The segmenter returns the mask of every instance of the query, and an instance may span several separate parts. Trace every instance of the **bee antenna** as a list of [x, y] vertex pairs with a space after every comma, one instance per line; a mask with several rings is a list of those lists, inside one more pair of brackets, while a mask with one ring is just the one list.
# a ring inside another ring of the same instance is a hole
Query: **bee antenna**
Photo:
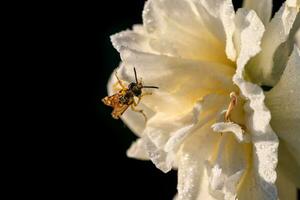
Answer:
[[134, 70], [135, 80], [137, 84], [138, 82], [137, 75], [135, 67], [134, 66]]
[[159, 89], [159, 87], [155, 86], [143, 86], [143, 88], [150, 88]]

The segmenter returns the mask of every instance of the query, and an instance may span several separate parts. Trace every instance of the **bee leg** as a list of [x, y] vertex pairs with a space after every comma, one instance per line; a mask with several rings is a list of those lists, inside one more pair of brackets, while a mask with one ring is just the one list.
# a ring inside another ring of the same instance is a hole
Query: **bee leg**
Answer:
[[146, 92], [144, 93], [140, 96], [138, 98], [138, 102], [135, 104], [138, 105], [140, 103], [141, 99], [143, 96], [152, 95], [152, 92]]
[[141, 97], [149, 95], [152, 95], [152, 92], [146, 92], [142, 94]]
[[119, 87], [119, 82], [115, 82], [117, 83], [114, 83], [112, 87], [113, 91], [118, 91], [122, 88]]
[[147, 121], [147, 117], [144, 112], [144, 111], [140, 109], [136, 109], [134, 105], [132, 103], [131, 108], [134, 112], [138, 112], [142, 114], [145, 120], [146, 123]]
[[138, 96], [138, 100], [136, 104], [137, 106], [140, 102], [142, 97], [141, 95], [139, 98]]
[[[126, 89], [126, 87], [123, 85], [122, 81], [120, 80], [119, 77], [118, 77], [117, 72], [115, 72], [115, 76], [117, 78], [118, 82], [116, 84], [118, 83], [122, 87], [122, 89]], [[115, 86], [113, 86], [114, 88]], [[115, 85], [115, 84], [114, 84]]]

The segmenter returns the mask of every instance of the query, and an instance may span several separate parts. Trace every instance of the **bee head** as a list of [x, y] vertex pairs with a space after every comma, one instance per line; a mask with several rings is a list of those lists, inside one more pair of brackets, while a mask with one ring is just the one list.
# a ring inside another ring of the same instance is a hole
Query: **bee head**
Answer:
[[142, 85], [141, 83], [135, 83], [133, 82], [129, 84], [128, 89], [133, 92], [134, 95], [138, 97], [139, 96], [141, 95], [143, 86]]

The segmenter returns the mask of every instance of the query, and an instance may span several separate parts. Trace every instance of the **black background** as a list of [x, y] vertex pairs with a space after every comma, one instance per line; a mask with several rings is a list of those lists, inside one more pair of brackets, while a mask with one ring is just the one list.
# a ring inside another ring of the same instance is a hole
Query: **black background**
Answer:
[[[113, 0], [92, 4], [84, 3], [57, 4], [41, 10], [41, 15], [47, 10], [46, 19], [41, 20], [43, 36], [39, 36], [40, 43], [46, 50], [40, 54], [42, 73], [38, 78], [46, 82], [47, 90], [43, 88], [46, 97], [37, 100], [43, 114], [37, 122], [36, 129], [39, 134], [39, 144], [35, 144], [30, 159], [37, 163], [31, 171], [39, 176], [33, 178], [28, 173], [27, 178], [35, 180], [37, 184], [27, 192], [30, 193], [37, 190], [42, 193], [41, 197], [79, 197], [83, 199], [167, 199], [172, 199], [176, 192], [177, 177], [175, 170], [165, 174], [159, 170], [149, 161], [142, 161], [126, 158], [126, 150], [137, 137], [119, 120], [115, 120], [110, 116], [111, 109], [102, 104], [101, 100], [106, 94], [106, 85], [109, 77], [114, 68], [118, 66], [120, 59], [119, 54], [111, 45], [109, 36], [126, 29], [130, 29], [132, 25], [142, 23], [143, 0], [127, 0], [121, 1]], [[273, 10], [278, 10], [282, 1], [277, 0]], [[240, 7], [241, 2], [234, 1], [235, 7]], [[51, 101], [44, 103], [40, 103], [44, 98]]]

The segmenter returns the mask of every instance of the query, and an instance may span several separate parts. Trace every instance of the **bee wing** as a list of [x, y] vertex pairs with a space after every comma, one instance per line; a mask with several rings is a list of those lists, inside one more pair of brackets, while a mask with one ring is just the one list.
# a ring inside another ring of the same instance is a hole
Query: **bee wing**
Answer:
[[104, 97], [102, 100], [103, 103], [108, 106], [115, 107], [116, 103], [117, 105], [119, 100], [119, 95], [117, 92], [116, 94], [109, 96]]
[[118, 119], [119, 119], [120, 116], [126, 111], [129, 106], [130, 105], [124, 104], [119, 104], [115, 106], [113, 111], [112, 114], [113, 118]]

